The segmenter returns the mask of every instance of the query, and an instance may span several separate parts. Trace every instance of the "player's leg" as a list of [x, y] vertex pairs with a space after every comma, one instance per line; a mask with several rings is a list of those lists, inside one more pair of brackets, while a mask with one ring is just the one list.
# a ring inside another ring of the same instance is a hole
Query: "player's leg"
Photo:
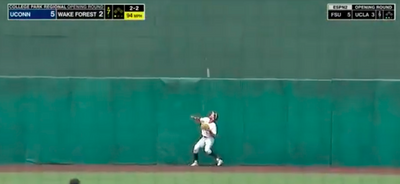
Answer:
[[205, 139], [203, 136], [195, 145], [193, 149], [193, 164], [192, 162], [191, 166], [197, 166], [198, 164], [198, 156], [199, 150], [205, 146]]
[[213, 157], [216, 161], [217, 162], [217, 166], [221, 166], [223, 163], [222, 159], [215, 153], [216, 152], [212, 150], [212, 149], [214, 142], [214, 138], [206, 138], [205, 141], [204, 151], [209, 155]]

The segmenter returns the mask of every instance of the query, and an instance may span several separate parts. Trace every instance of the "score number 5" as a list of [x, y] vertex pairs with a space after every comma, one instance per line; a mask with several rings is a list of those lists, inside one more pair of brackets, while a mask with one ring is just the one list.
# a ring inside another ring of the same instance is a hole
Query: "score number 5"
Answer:
[[51, 11], [50, 14], [51, 17], [55, 17], [55, 11]]

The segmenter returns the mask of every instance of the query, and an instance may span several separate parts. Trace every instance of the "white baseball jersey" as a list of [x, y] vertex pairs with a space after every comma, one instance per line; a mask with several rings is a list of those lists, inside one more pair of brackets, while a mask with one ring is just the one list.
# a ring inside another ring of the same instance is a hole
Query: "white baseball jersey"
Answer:
[[[204, 117], [200, 119], [201, 124], [202, 123], [205, 123], [209, 125], [211, 133], [212, 132], [215, 136], [217, 133], [217, 128], [215, 123], [213, 122], [210, 123], [210, 118], [208, 117]], [[212, 137], [209, 132], [209, 131], [204, 130], [200, 130], [202, 131], [202, 136], [207, 137]]]

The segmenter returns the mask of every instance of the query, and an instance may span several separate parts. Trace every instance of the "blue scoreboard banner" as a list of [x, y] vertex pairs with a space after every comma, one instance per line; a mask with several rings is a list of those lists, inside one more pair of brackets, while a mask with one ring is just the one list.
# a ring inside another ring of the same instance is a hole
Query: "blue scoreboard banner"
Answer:
[[63, 4], [21, 4], [7, 4], [8, 20], [145, 20], [145, 6], [143, 3], [129, 4]]
[[24, 20], [28, 19], [38, 20], [47, 19], [49, 20], [56, 19], [56, 10], [9, 10], [9, 18], [7, 19], [12, 20], [12, 19], [17, 20]]

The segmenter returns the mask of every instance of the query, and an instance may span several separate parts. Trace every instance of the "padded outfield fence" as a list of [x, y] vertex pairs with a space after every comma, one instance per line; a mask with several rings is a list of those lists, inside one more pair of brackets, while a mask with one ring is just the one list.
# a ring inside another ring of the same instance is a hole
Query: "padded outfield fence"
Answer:
[[[66, 183], [69, 178], [77, 177], [89, 184], [108, 183], [148, 183], [153, 184], [202, 183], [207, 182], [227, 184], [245, 183], [324, 184], [391, 184], [400, 181], [397, 169], [376, 169], [376, 167], [398, 167], [398, 135], [400, 115], [397, 110], [399, 105], [400, 82], [395, 80], [336, 80], [228, 79], [164, 78], [81, 78], [59, 77], [1, 77], [0, 82], [0, 118], [0, 148], [0, 160], [3, 165], [0, 169], [0, 182], [10, 184], [37, 183]], [[224, 158], [226, 165], [220, 168], [210, 167], [211, 159], [201, 154], [201, 162], [206, 165], [200, 168], [178, 167], [172, 165], [188, 165], [191, 160], [191, 150], [198, 137], [198, 128], [187, 116], [197, 112], [202, 114], [214, 109], [220, 113], [219, 134], [215, 148]], [[238, 167], [238, 165], [280, 165], [285, 167]], [[116, 164], [129, 165], [154, 165], [141, 167], [129, 166], [112, 166]], [[76, 166], [61, 166], [66, 164], [73, 164]], [[59, 166], [45, 166], [53, 163]], [[349, 166], [353, 169], [342, 169]]]
[[[0, 164], [19, 164], [28, 162], [38, 164], [162, 164], [187, 165], [191, 160], [191, 150], [199, 135], [199, 128], [188, 117], [196, 113], [205, 114], [212, 109], [220, 113], [219, 134], [215, 148], [225, 159], [225, 165], [272, 165], [321, 166], [398, 167], [400, 147], [398, 143], [400, 126], [400, 99], [398, 95], [400, 91], [400, 81], [360, 80], [309, 80], [231, 79], [163, 78], [121, 78], [1, 77], [0, 82], [0, 127], [0, 145], [2, 149], [0, 153]], [[211, 164], [211, 158], [204, 158], [202, 163]]]

